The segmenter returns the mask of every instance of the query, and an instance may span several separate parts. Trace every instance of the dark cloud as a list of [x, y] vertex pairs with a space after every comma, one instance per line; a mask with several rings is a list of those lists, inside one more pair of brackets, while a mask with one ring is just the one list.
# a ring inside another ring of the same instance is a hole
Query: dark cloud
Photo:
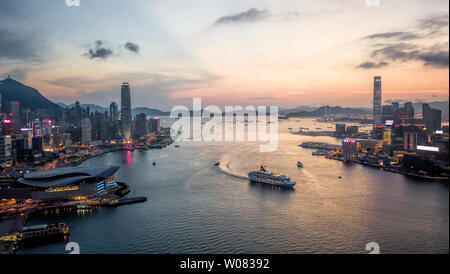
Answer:
[[418, 20], [416, 25], [413, 28], [413, 32], [410, 31], [406, 32], [402, 31], [394, 32], [376, 33], [365, 37], [362, 39], [384, 39], [407, 40], [411, 40], [416, 39], [433, 37], [437, 35], [442, 34], [442, 29], [446, 28], [448, 32], [449, 20], [449, 14], [448, 13], [444, 14], [436, 14], [429, 17]]
[[[385, 66], [383, 62], [387, 61], [401, 61], [399, 62], [416, 61], [421, 62], [426, 66], [438, 68], [448, 68], [449, 64], [449, 42], [439, 43], [427, 48], [415, 43], [409, 40], [427, 41], [430, 39], [440, 38], [448, 39], [448, 35], [444, 33], [448, 33], [449, 21], [449, 13], [439, 13], [419, 20], [413, 27], [411, 31], [405, 32], [406, 31], [377, 33], [367, 36], [361, 39], [373, 41], [388, 40], [394, 43], [386, 43], [382, 44], [378, 43], [369, 45], [372, 49], [370, 56], [373, 60], [370, 60], [357, 66], [359, 68], [376, 68], [378, 65]], [[409, 41], [409, 43], [405, 43], [401, 41]], [[382, 62], [376, 63], [381, 60]]]
[[389, 63], [387, 62], [382, 61], [377, 63], [372, 62], [369, 61], [362, 63], [356, 67], [366, 69], [372, 69], [385, 67], [389, 65]]
[[426, 18], [419, 20], [419, 22], [417, 26], [419, 29], [428, 30], [441, 30], [439, 29], [446, 27], [448, 30], [449, 24], [449, 14], [447, 13], [444, 14], [442, 13], [438, 14], [436, 14]]
[[269, 12], [265, 10], [260, 10], [253, 8], [243, 12], [231, 15], [222, 17], [216, 20], [215, 25], [227, 24], [234, 23], [245, 23], [259, 21], [263, 20], [269, 17]]
[[106, 59], [112, 55], [113, 53], [113, 51], [109, 48], [105, 46], [103, 41], [101, 40], [97, 40], [99, 41], [96, 41], [93, 47], [88, 49], [88, 52], [82, 55], [87, 57], [90, 59], [94, 59], [98, 58], [102, 59]]
[[387, 32], [383, 33], [379, 33], [367, 36], [363, 39], [389, 39], [406, 40], [410, 40], [420, 38], [420, 36], [410, 32]]
[[449, 52], [441, 51], [437, 52], [427, 52], [421, 53], [417, 58], [421, 60], [426, 64], [424, 65], [429, 66], [441, 68], [448, 68], [449, 66]]
[[37, 36], [33, 34], [21, 35], [10, 32], [8, 30], [0, 29], [0, 59], [21, 60], [26, 60], [33, 59], [37, 58], [40, 54], [40, 48], [36, 45], [42, 45], [41, 41]]
[[418, 53], [416, 45], [403, 43], [397, 43], [399, 44], [394, 44], [386, 46], [382, 48], [378, 49], [372, 51], [371, 56], [374, 58], [378, 57], [382, 57], [387, 58], [394, 61], [400, 60], [403, 61], [407, 61], [415, 58], [415, 57]]
[[129, 42], [128, 42], [123, 46], [130, 51], [135, 53], [139, 53], [140, 49], [139, 45], [135, 43]]
[[409, 61], [418, 61], [423, 62], [423, 65], [438, 68], [445, 68], [449, 66], [449, 54], [448, 50], [443, 50], [443, 45], [446, 45], [448, 43], [439, 44], [434, 46], [430, 48], [420, 48], [417, 46], [409, 44], [399, 43], [400, 44], [395, 44], [384, 47], [383, 48], [374, 50], [371, 55], [374, 58], [381, 58], [390, 60], [395, 61], [400, 61], [404, 62]]

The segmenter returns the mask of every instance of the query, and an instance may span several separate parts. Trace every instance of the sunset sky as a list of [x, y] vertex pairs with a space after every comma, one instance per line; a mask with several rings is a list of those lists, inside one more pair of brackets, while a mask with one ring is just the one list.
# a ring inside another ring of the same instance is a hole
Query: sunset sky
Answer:
[[373, 76], [382, 75], [383, 100], [439, 101], [448, 100], [449, 84], [449, 43], [448, 0], [380, 0], [380, 6], [367, 6], [365, 0], [131, 0], [80, 0], [80, 7], [68, 7], [64, 0], [0, 0], [0, 74], [3, 78], [8, 75], [37, 89], [52, 101], [70, 104], [77, 101], [108, 106], [111, 101], [120, 102], [120, 84], [127, 80], [131, 86], [133, 106], [155, 107], [166, 110], [177, 104], [192, 104], [192, 97], [202, 97], [204, 104], [231, 105], [278, 105], [285, 108], [306, 105], [370, 106], [372, 98]]

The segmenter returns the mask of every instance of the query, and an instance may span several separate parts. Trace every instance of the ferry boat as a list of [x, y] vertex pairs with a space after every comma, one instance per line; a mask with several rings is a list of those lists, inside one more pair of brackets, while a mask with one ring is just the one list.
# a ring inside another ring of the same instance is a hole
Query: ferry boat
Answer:
[[323, 150], [317, 150], [311, 153], [313, 154], [311, 155], [316, 156], [325, 156], [329, 155], [329, 151]]
[[292, 181], [289, 177], [285, 175], [273, 174], [274, 173], [268, 171], [264, 166], [261, 166], [259, 171], [253, 171], [248, 174], [249, 181], [252, 182], [267, 184], [277, 186], [283, 187], [287, 187], [291, 188], [295, 186], [296, 182]]

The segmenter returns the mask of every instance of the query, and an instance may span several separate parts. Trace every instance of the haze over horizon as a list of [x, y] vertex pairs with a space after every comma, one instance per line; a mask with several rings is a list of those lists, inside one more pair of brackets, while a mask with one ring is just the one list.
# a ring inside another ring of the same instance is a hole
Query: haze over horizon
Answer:
[[113, 101], [120, 102], [120, 87], [123, 80], [131, 83], [132, 105], [167, 110], [178, 104], [192, 105], [192, 97], [202, 97], [203, 104], [228, 105], [242, 104], [278, 105], [284, 108], [292, 108], [301, 105], [320, 106], [324, 104], [348, 107], [371, 107], [374, 75], [382, 75], [383, 101], [447, 101], [449, 94], [449, 41], [448, 0], [381, 0], [380, 7], [368, 7], [364, 0], [329, 0], [307, 1], [287, 0], [282, 3], [273, 0], [181, 1], [125, 1], [113, 0], [81, 1], [80, 7], [67, 7], [64, 1], [3, 0], [0, 10], [0, 77], [7, 75], [37, 89], [51, 101], [71, 104], [77, 100], [83, 103], [106, 106]]

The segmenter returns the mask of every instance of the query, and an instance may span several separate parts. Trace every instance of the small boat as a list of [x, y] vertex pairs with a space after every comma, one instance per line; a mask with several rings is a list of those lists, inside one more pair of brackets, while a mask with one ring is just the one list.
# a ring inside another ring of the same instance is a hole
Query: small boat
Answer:
[[153, 166], [156, 166], [156, 162], [154, 160], [153, 162]]
[[179, 145], [175, 145], [176, 149], [177, 148], [181, 147]]
[[303, 164], [299, 161], [298, 160], [297, 165], [299, 168], [303, 168]]
[[329, 155], [329, 151], [323, 150], [319, 150], [312, 152], [312, 155], [315, 156], [325, 156]]
[[215, 165], [215, 166], [219, 166], [220, 164], [220, 162], [216, 162]]

